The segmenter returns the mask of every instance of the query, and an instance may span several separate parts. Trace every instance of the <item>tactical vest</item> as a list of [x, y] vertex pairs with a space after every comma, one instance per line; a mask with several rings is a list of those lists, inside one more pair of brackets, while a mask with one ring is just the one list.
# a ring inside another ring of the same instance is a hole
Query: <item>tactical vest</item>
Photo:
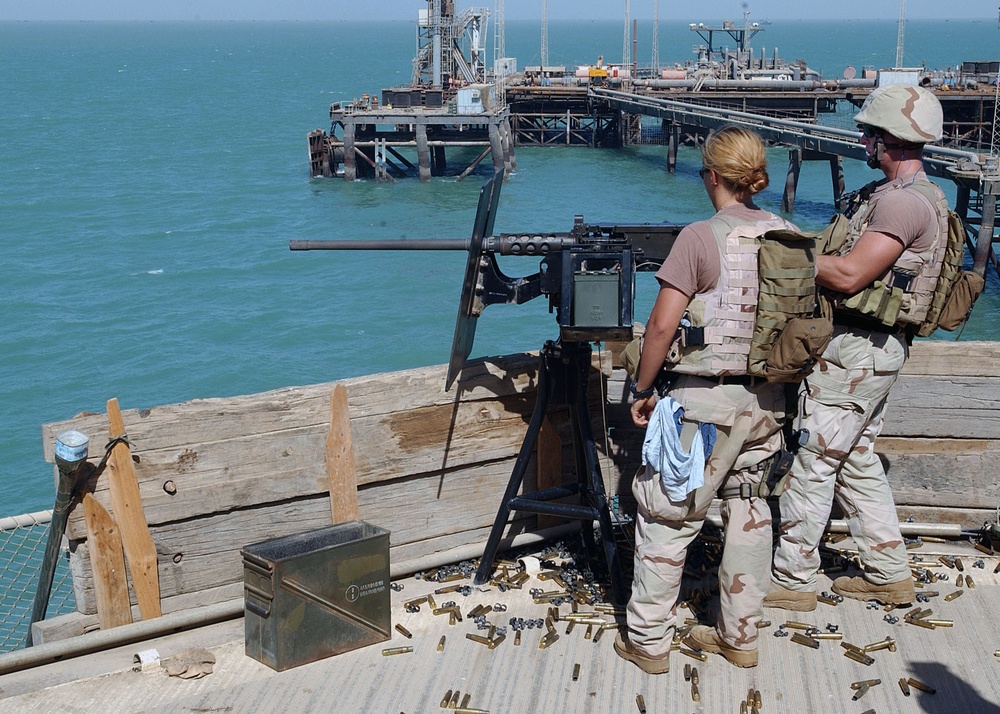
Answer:
[[708, 220], [719, 248], [721, 263], [720, 277], [714, 289], [693, 296], [685, 313], [678, 339], [671, 348], [666, 367], [674, 373], [716, 377], [744, 375], [748, 373], [748, 362], [756, 319], [760, 281], [758, 270], [758, 254], [761, 236], [771, 230], [789, 231], [795, 228], [777, 215], [750, 225], [731, 217], [717, 215]]
[[890, 191], [910, 187], [925, 199], [937, 216], [938, 230], [935, 239], [929, 248], [921, 252], [906, 248], [895, 262], [887, 279], [874, 281], [872, 285], [850, 296], [837, 295], [832, 299], [835, 313], [864, 316], [887, 327], [896, 326], [921, 325], [927, 316], [938, 282], [947, 245], [949, 206], [946, 199], [938, 187], [925, 178], [918, 178], [908, 185], [893, 181], [875, 197], [862, 204], [856, 213], [850, 218], [848, 236], [838, 254], [846, 255], [867, 228], [874, 205]]

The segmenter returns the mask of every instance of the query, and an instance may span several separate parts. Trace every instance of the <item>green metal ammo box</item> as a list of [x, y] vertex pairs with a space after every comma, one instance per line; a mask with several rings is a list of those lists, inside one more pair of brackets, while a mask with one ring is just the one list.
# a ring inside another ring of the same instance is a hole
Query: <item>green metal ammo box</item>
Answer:
[[389, 553], [389, 532], [361, 521], [352, 521], [243, 547], [245, 598], [245, 650], [247, 655], [278, 671], [287, 669], [351, 650], [389, 640], [391, 636]]

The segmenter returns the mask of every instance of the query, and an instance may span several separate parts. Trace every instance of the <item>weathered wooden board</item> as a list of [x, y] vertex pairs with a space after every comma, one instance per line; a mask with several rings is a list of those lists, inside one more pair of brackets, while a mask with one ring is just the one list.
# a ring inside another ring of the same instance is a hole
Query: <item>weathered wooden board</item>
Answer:
[[[240, 549], [250, 544], [329, 525], [331, 521], [329, 497], [317, 496], [217, 514], [210, 518], [195, 518], [150, 527], [159, 557], [159, 581], [162, 597], [169, 597], [223, 585], [243, 578]], [[467, 544], [472, 530], [489, 527], [495, 518], [500, 499], [513, 467], [513, 458], [448, 472], [416, 478], [402, 478], [389, 484], [358, 489], [360, 519], [390, 530], [390, 542], [395, 547], [445, 535], [456, 535]], [[95, 612], [93, 576], [88, 564], [86, 543], [78, 543], [69, 558], [78, 610], [87, 613]], [[535, 489], [535, 482], [526, 478], [525, 490]], [[534, 474], [534, 461], [529, 464], [529, 473]]]
[[877, 450], [889, 464], [888, 476], [897, 505], [995, 509], [1000, 499], [1000, 440], [960, 439], [945, 440], [931, 439], [904, 439], [883, 437], [876, 442]]
[[347, 399], [347, 390], [342, 384], [334, 385], [331, 395], [331, 417], [330, 428], [326, 438], [326, 472], [328, 477], [331, 507], [332, 523], [340, 523], [358, 519], [357, 483], [351, 427]]
[[1000, 377], [965, 377], [919, 376], [901, 374], [890, 392], [882, 434], [889, 436], [911, 436], [986, 439], [1000, 439]]
[[101, 628], [106, 629], [133, 622], [130, 603], [123, 547], [119, 529], [111, 515], [90, 493], [85, 493], [82, 500], [87, 530], [87, 538], [91, 569], [95, 574], [95, 586], [96, 605]]

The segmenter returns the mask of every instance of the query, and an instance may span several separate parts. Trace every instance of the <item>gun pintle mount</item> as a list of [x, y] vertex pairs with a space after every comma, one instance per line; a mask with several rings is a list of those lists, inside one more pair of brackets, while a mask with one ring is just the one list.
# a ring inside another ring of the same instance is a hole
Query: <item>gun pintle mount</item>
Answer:
[[[466, 250], [468, 254], [445, 388], [449, 390], [471, 354], [478, 317], [488, 305], [499, 303], [521, 304], [542, 294], [548, 295], [550, 311], [555, 311], [561, 339], [574, 342], [632, 338], [635, 272], [656, 269], [662, 264], [683, 224], [587, 224], [578, 214], [569, 233], [492, 233], [504, 172], [498, 170], [481, 188], [472, 234], [470, 239], [383, 240], [291, 240], [290, 250]], [[501, 271], [496, 259], [498, 255], [541, 257], [539, 273], [512, 279]]]

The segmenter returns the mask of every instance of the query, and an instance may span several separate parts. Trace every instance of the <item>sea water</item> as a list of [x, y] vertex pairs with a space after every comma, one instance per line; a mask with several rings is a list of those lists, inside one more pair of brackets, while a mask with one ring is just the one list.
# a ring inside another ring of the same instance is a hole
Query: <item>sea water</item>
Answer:
[[[382, 184], [308, 178], [307, 131], [329, 127], [328, 105], [409, 82], [416, 41], [415, 23], [80, 23], [1, 23], [0, 64], [0, 235], [3, 241], [0, 343], [0, 467], [4, 484], [0, 516], [53, 507], [53, 470], [42, 458], [40, 425], [87, 411], [103, 412], [113, 396], [124, 410], [329, 381], [352, 376], [448, 362], [465, 260], [463, 253], [290, 253], [289, 239], [468, 238], [480, 186], [491, 171], [486, 162], [462, 184], [449, 177]], [[698, 175], [698, 152], [682, 148], [676, 173], [666, 173], [664, 147], [599, 150], [565, 148], [517, 149], [517, 172], [503, 186], [497, 231], [567, 231], [578, 213], [591, 222], [692, 221], [712, 214]], [[847, 68], [884, 67], [895, 63], [896, 23], [772, 21], [752, 44], [789, 60], [801, 58], [833, 79]], [[996, 58], [997, 24], [984, 21], [909, 22], [904, 65], [941, 68]], [[536, 349], [558, 332], [543, 298], [521, 306], [492, 305], [480, 321], [472, 357]], [[624, 31], [621, 22], [549, 22], [549, 63], [567, 66], [620, 59]], [[792, 220], [804, 227], [820, 227], [832, 213], [829, 170], [825, 164], [805, 164]], [[684, 19], [660, 19], [659, 64], [688, 60], [698, 39]], [[539, 63], [540, 27], [508, 18], [506, 51], [522, 66]], [[1000, 306], [995, 276], [991, 278], [963, 339], [995, 339]], [[775, 148], [771, 153], [772, 185], [757, 202], [777, 212], [788, 151]], [[655, 293], [655, 281], [641, 274], [635, 318], [644, 321]], [[639, 23], [638, 63], [650, 64], [650, 22]], [[846, 162], [848, 188], [875, 177], [862, 163]], [[502, 260], [511, 276], [536, 272], [537, 260]], [[477, 152], [449, 153], [449, 161], [465, 166]], [[92, 453], [100, 453], [106, 435], [90, 434]]]

